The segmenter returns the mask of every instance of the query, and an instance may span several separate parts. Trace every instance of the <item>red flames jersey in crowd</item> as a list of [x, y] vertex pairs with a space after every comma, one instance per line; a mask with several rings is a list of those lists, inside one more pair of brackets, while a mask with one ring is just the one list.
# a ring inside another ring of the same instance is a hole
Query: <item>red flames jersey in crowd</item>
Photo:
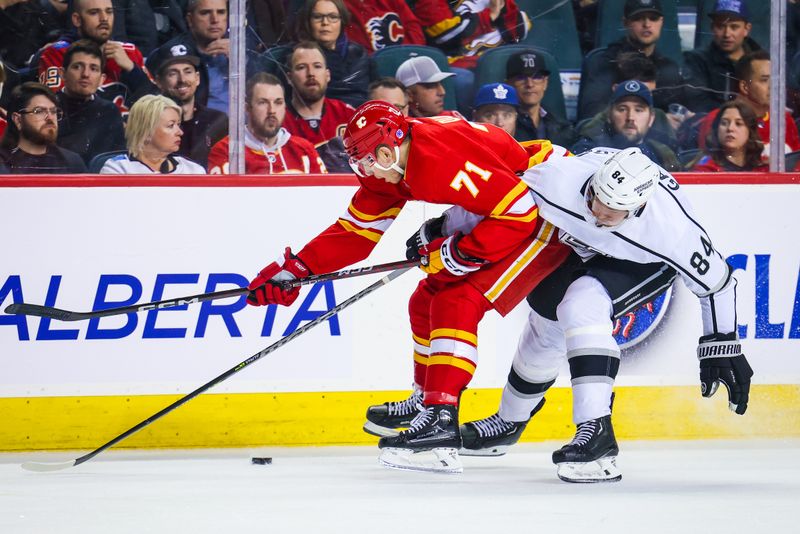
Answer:
[[351, 15], [350, 23], [346, 28], [346, 34], [349, 39], [365, 47], [370, 53], [388, 46], [406, 44], [426, 45], [426, 41], [420, 21], [411, 10], [404, 0], [345, 0], [345, 4]]
[[[491, 125], [478, 124], [452, 117], [411, 119], [411, 144], [404, 179], [397, 185], [372, 177], [360, 178], [361, 185], [344, 215], [305, 246], [298, 255], [314, 273], [335, 271], [367, 257], [409, 199], [441, 204], [453, 204], [484, 218], [459, 241], [458, 248], [466, 256], [487, 260], [491, 265], [468, 275], [467, 280], [484, 293], [500, 313], [507, 313], [539, 280], [531, 276], [517, 278], [512, 263], [525, 255], [527, 263], [519, 265], [519, 273], [533, 265], [539, 250], [545, 248], [554, 232], [541, 237], [542, 221], [537, 218], [538, 210], [528, 188], [516, 175], [546, 157], [544, 152], [551, 149], [549, 142], [526, 148], [517, 143], [504, 131]], [[505, 287], [518, 283], [513, 300], [500, 303]], [[555, 256], [548, 251], [541, 257], [550, 264], [540, 271], [545, 274], [557, 265]], [[542, 245], [526, 256], [520, 248], [528, 250], [537, 238]]]
[[[245, 174], [316, 174], [327, 173], [325, 166], [313, 145], [308, 141], [288, 133], [284, 128], [278, 133], [278, 140], [275, 146], [267, 147], [246, 130], [245, 135]], [[226, 136], [212, 147], [209, 154], [208, 163], [209, 174], [229, 174], [229, 137]]]
[[5, 132], [7, 126], [7, 122], [4, 118], [0, 117], [0, 138], [1, 140]]
[[[41, 52], [38, 65], [39, 82], [56, 92], [64, 86], [59, 70], [63, 65], [64, 56], [68, 48], [72, 43], [64, 40], [60, 40], [45, 47]], [[121, 84], [122, 70], [114, 59], [107, 59], [104, 71], [106, 78], [102, 88], [112, 88], [111, 93], [120, 93], [112, 96], [113, 101], [124, 115], [127, 111], [125, 107], [125, 90], [116, 91], [111, 87], [115, 84]], [[135, 65], [139, 67], [150, 77], [149, 73], [145, 67], [143, 55], [134, 43], [122, 42], [122, 46], [128, 56]]]
[[283, 126], [291, 134], [306, 139], [316, 146], [334, 137], [342, 135], [350, 119], [355, 114], [355, 109], [345, 102], [330, 98], [325, 99], [321, 118], [307, 119], [301, 117], [289, 103], [287, 107], [287, 111]]

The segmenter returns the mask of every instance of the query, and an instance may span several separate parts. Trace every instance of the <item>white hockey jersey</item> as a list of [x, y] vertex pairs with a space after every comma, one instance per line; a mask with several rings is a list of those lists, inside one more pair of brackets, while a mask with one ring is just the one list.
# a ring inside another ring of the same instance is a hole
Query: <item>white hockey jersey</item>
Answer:
[[704, 335], [715, 333], [730, 333], [736, 331], [735, 280], [724, 258], [713, 246], [711, 240], [694, 215], [677, 181], [665, 170], [661, 168], [661, 179], [656, 191], [644, 207], [620, 225], [613, 229], [597, 227], [587, 204], [585, 194], [592, 174], [618, 150], [599, 147], [575, 157], [552, 158], [527, 170], [522, 177], [532, 190], [539, 209], [539, 215], [559, 228], [562, 241], [571, 246], [585, 259], [595, 253], [639, 263], [664, 262], [675, 268], [688, 288], [700, 298], [702, 310]]

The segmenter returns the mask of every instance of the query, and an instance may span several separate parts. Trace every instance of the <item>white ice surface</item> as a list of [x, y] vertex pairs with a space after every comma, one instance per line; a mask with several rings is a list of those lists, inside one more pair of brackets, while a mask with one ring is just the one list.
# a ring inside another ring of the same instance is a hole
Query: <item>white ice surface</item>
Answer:
[[[19, 468], [22, 461], [64, 461], [89, 452], [59, 453], [0, 454], [0, 533], [107, 533], [398, 533], [409, 534], [518, 533], [703, 533], [800, 533], [796, 516], [800, 498], [800, 440], [758, 441], [624, 442], [618, 461], [624, 480], [613, 484], [575, 485], [558, 481], [549, 455], [560, 443], [522, 444], [500, 458], [463, 458], [465, 472], [459, 476], [390, 471], [378, 465], [376, 447], [202, 450], [184, 451], [107, 451], [82, 465], [54, 473], [30, 473]], [[272, 465], [251, 465], [250, 456], [272, 456]]]

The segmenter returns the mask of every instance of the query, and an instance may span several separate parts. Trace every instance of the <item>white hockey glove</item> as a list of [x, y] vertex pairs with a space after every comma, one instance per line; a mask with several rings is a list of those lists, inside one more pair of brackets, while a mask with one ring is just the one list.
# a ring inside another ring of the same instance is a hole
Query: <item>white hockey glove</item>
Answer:
[[715, 334], [704, 336], [699, 339], [698, 356], [700, 363], [700, 370], [701, 392], [703, 397], [711, 397], [717, 391], [720, 381], [724, 384], [728, 391], [729, 409], [740, 415], [744, 414], [747, 408], [751, 379], [753, 371], [745, 357], [741, 352], [741, 345], [735, 332], [728, 334]]

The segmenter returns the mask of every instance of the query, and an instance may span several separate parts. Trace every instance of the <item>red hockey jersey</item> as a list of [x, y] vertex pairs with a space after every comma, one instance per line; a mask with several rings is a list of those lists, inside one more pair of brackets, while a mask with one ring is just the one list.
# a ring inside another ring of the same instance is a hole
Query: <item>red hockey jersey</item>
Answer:
[[[266, 146], [252, 135], [249, 131], [245, 130], [245, 174], [316, 174], [327, 173], [325, 166], [314, 147], [309, 141], [292, 135], [283, 128], [278, 132], [278, 139], [275, 145], [271, 147]], [[209, 174], [229, 174], [229, 137], [226, 136], [212, 147], [208, 159]]]
[[[63, 65], [64, 56], [68, 48], [72, 43], [66, 40], [60, 40], [46, 46], [39, 54], [38, 70], [39, 82], [56, 92], [64, 86], [59, 70]], [[107, 59], [104, 72], [106, 76], [105, 82], [100, 89], [100, 93], [107, 92], [101, 96], [114, 102], [123, 114], [128, 112], [127, 106], [133, 102], [126, 102], [128, 94], [133, 92], [134, 88], [127, 88], [122, 81], [122, 70], [114, 59]], [[140, 68], [151, 82], [152, 78], [146, 68], [142, 54], [133, 43], [122, 42], [122, 46], [128, 56], [136, 66]]]
[[412, 44], [425, 45], [426, 41], [420, 21], [411, 10], [404, 0], [345, 0], [345, 4], [351, 15], [351, 22], [346, 28], [346, 36], [351, 40], [365, 47], [370, 53], [392, 45]]
[[504, 131], [491, 125], [478, 124], [451, 117], [411, 119], [411, 147], [404, 179], [398, 184], [391, 184], [373, 177], [360, 178], [361, 186], [354, 196], [348, 209], [335, 223], [309, 243], [298, 254], [313, 272], [333, 271], [367, 257], [408, 200], [420, 200], [440, 204], [455, 204], [486, 218], [459, 242], [459, 248], [465, 255], [494, 261], [508, 253], [521, 239], [530, 235], [536, 223], [537, 211], [526, 186], [516, 174], [528, 168], [531, 163], [531, 154]]
[[306, 139], [316, 146], [336, 136], [341, 136], [355, 111], [353, 107], [340, 100], [329, 98], [325, 98], [322, 114], [319, 118], [306, 119], [300, 116], [291, 105], [287, 105], [287, 111], [283, 126], [291, 134]]

